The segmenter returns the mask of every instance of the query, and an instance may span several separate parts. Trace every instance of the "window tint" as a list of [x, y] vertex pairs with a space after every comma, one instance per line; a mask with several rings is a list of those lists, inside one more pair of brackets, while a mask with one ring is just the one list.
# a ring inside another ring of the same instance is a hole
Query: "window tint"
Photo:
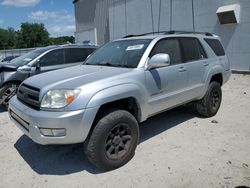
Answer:
[[223, 47], [219, 40], [215, 39], [204, 39], [214, 52], [217, 56], [224, 56], [225, 54], [224, 48]]
[[203, 48], [198, 40], [199, 39], [193, 38], [182, 38], [180, 39], [183, 50], [185, 62], [199, 60], [207, 57], [206, 56], [206, 55]]
[[62, 49], [57, 49], [59, 50], [54, 50], [50, 52], [43, 56], [40, 60], [40, 65], [43, 66], [50, 66], [55, 65], [64, 64], [64, 50]]
[[152, 51], [150, 55], [151, 58], [154, 55], [161, 53], [165, 53], [169, 55], [170, 57], [170, 63], [173, 64], [177, 64], [182, 62], [182, 59], [180, 49], [179, 43], [178, 39], [166, 39], [159, 41], [155, 46]]
[[207, 58], [207, 55], [203, 47], [199, 41], [197, 40], [200, 53], [201, 57], [201, 59]]
[[66, 63], [70, 63], [83, 62], [88, 56], [88, 55], [92, 53], [94, 49], [88, 48], [70, 48], [66, 49]]

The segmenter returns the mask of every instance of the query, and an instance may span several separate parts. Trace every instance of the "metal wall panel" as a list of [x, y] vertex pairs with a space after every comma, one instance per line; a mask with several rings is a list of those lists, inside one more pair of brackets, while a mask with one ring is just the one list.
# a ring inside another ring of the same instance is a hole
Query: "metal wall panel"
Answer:
[[[79, 35], [84, 31], [96, 28], [97, 34], [97, 41], [100, 45], [111, 40], [131, 34], [137, 34], [162, 30], [187, 30], [206, 31], [214, 33], [220, 36], [229, 58], [232, 63], [232, 68], [235, 69], [250, 70], [250, 64], [249, 58], [250, 54], [250, 1], [248, 0], [193, 0], [80, 0], [75, 4], [76, 26], [76, 34], [80, 39]], [[241, 8], [240, 13], [240, 24], [231, 24], [221, 25], [218, 20], [216, 13], [217, 9], [221, 6], [234, 4], [236, 3], [240, 4]]]

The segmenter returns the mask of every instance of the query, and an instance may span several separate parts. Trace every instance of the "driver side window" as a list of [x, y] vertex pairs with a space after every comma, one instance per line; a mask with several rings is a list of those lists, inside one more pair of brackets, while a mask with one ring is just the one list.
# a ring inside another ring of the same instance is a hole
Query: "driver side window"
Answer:
[[171, 39], [165, 39], [161, 40], [156, 44], [151, 52], [150, 57], [151, 57], [157, 54], [162, 53], [168, 54], [170, 57], [170, 64], [173, 65], [182, 63], [181, 51], [180, 49], [179, 40], [174, 38], [169, 38]]
[[44, 55], [40, 60], [40, 66], [42, 67], [47, 66], [51, 66], [55, 65], [64, 64], [64, 50], [62, 49], [56, 49], [58, 50], [54, 50]]

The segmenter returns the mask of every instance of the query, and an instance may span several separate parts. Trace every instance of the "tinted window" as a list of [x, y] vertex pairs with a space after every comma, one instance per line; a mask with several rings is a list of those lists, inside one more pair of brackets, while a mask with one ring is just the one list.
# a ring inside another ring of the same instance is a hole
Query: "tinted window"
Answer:
[[72, 63], [79, 62], [83, 62], [88, 56], [90, 54], [94, 51], [94, 49], [86, 48], [68, 48], [70, 49], [66, 49], [66, 63]]
[[185, 62], [198, 60], [201, 59], [206, 58], [206, 55], [203, 48], [198, 40], [199, 39], [193, 38], [182, 38], [180, 39], [181, 43], [183, 49], [184, 57]]
[[43, 56], [40, 60], [40, 65], [43, 66], [50, 66], [55, 65], [64, 64], [64, 50], [62, 49], [56, 49], [58, 50], [54, 50], [50, 52]]
[[200, 53], [201, 57], [201, 59], [207, 58], [207, 55], [203, 47], [199, 41], [197, 40]]
[[222, 45], [219, 40], [215, 39], [204, 39], [214, 52], [217, 56], [224, 56], [225, 54], [225, 52]]
[[150, 57], [157, 54], [162, 53], [168, 54], [170, 57], [171, 64], [177, 64], [182, 62], [181, 52], [180, 51], [180, 47], [178, 39], [165, 39], [160, 41], [155, 45], [155, 46], [152, 51], [150, 55]]

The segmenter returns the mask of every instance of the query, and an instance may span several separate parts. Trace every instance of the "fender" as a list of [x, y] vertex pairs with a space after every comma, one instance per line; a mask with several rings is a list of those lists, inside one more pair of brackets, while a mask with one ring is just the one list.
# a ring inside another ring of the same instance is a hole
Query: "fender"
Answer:
[[126, 84], [122, 84], [110, 87], [100, 91], [95, 94], [89, 101], [87, 105], [87, 108], [91, 108], [99, 106], [99, 107], [104, 104], [108, 103], [122, 99], [132, 97], [136, 100], [141, 111], [141, 121], [145, 120], [147, 116], [145, 111], [146, 107], [146, 103], [145, 98], [146, 100], [145, 92], [142, 91], [144, 90], [137, 85], [132, 83], [128, 83]]
[[19, 71], [15, 71], [11, 72], [2, 72], [1, 77], [1, 88], [4, 84], [14, 82], [18, 83], [22, 83], [24, 80], [28, 78], [28, 74], [17, 72]]
[[204, 96], [209, 86], [210, 81], [212, 77], [213, 76], [217, 74], [222, 74], [223, 77], [223, 70], [224, 70], [222, 66], [220, 65], [216, 65], [214, 66], [209, 70], [205, 76], [205, 85]]

